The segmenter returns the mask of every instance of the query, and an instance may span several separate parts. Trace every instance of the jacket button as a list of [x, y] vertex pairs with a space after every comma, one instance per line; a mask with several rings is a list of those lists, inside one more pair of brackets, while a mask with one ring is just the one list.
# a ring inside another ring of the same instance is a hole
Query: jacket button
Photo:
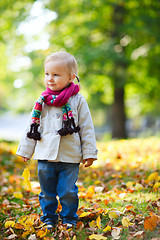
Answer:
[[55, 116], [58, 120], [60, 118], [60, 114], [58, 113], [56, 113]]

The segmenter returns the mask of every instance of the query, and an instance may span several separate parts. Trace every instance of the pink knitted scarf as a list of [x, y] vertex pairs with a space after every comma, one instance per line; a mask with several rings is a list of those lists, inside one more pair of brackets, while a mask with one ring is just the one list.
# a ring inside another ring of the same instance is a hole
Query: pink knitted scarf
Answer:
[[58, 107], [62, 107], [63, 115], [63, 122], [62, 127], [58, 132], [61, 136], [65, 136], [68, 134], [72, 134], [77, 132], [80, 131], [80, 127], [78, 125], [76, 128], [75, 124], [71, 108], [68, 102], [69, 98], [72, 96], [76, 95], [79, 91], [80, 90], [78, 85], [76, 85], [72, 82], [68, 87], [60, 91], [52, 91], [52, 90], [48, 88], [43, 92], [42, 93], [40, 97], [36, 103], [33, 110], [32, 116], [32, 120], [30, 128], [30, 132], [27, 133], [27, 137], [36, 140], [40, 140], [41, 136], [39, 132], [38, 133], [38, 128], [40, 124], [40, 120], [42, 109], [42, 104], [44, 103], [50, 106]]
[[[79, 91], [79, 87], [76, 83], [76, 86], [73, 82], [69, 85], [70, 86], [60, 91], [52, 91], [52, 90], [48, 88], [43, 92], [42, 93], [41, 95], [44, 96], [45, 100], [44, 101], [47, 105], [59, 107], [61, 107], [66, 104], [71, 96], [76, 95]], [[53, 98], [52, 95], [56, 95], [57, 96], [55, 100], [54, 100], [52, 104], [52, 102]]]

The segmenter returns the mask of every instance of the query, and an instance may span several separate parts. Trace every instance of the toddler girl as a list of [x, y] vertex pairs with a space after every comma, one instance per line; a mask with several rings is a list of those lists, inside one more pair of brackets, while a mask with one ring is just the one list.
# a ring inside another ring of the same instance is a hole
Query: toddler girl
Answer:
[[89, 109], [86, 101], [83, 96], [79, 93], [79, 85], [75, 85], [73, 82], [76, 77], [79, 82], [77, 74], [77, 63], [75, 59], [71, 54], [64, 52], [58, 52], [52, 54], [47, 57], [44, 64], [45, 72], [45, 81], [46, 89], [41, 95], [34, 107], [32, 112], [30, 121], [18, 147], [17, 154], [21, 156], [24, 161], [28, 161], [34, 153], [34, 159], [38, 159], [38, 175], [41, 189], [41, 193], [39, 195], [39, 199], [43, 214], [40, 219], [47, 225], [54, 226], [59, 217], [56, 213], [58, 204], [57, 197], [58, 195], [63, 210], [60, 213], [60, 217], [63, 223], [70, 227], [76, 224], [78, 217], [76, 213], [78, 208], [78, 189], [76, 185], [79, 169], [79, 165], [81, 161], [86, 167], [90, 167], [97, 158], [97, 153], [94, 129]]

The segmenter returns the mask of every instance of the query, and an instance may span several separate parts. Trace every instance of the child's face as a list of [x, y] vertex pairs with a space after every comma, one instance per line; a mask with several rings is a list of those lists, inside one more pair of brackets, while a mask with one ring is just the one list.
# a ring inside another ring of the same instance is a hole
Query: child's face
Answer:
[[74, 79], [74, 74], [73, 76], [67, 72], [65, 64], [62, 61], [58, 60], [60, 61], [53, 60], [55, 61], [50, 61], [46, 63], [45, 68], [45, 83], [48, 88], [54, 91], [58, 91], [63, 89], [67, 87]]

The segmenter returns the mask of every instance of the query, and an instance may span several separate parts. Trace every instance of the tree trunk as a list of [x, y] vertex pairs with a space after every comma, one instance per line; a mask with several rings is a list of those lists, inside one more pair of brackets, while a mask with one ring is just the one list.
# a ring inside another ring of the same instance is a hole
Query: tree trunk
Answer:
[[[114, 99], [112, 113], [112, 138], [116, 138], [120, 139], [122, 138], [126, 138], [127, 136], [125, 125], [126, 120], [125, 113], [124, 93], [125, 89], [126, 79], [127, 64], [125, 58], [125, 52], [123, 47], [121, 46], [122, 50], [121, 51], [117, 53], [117, 58], [115, 58], [114, 65], [113, 73], [112, 78], [113, 76], [114, 90]], [[113, 39], [115, 43], [115, 45], [120, 43], [120, 40], [124, 35], [121, 29], [123, 29], [122, 27], [124, 23], [125, 13], [125, 9], [124, 5], [119, 4], [115, 4], [114, 7], [113, 15], [113, 19], [114, 27], [111, 34]]]
[[115, 86], [114, 93], [114, 100], [112, 112], [112, 138], [118, 138], [120, 139], [125, 138], [127, 137], [125, 125], [126, 120], [125, 113], [124, 95], [124, 88], [116, 88]]

